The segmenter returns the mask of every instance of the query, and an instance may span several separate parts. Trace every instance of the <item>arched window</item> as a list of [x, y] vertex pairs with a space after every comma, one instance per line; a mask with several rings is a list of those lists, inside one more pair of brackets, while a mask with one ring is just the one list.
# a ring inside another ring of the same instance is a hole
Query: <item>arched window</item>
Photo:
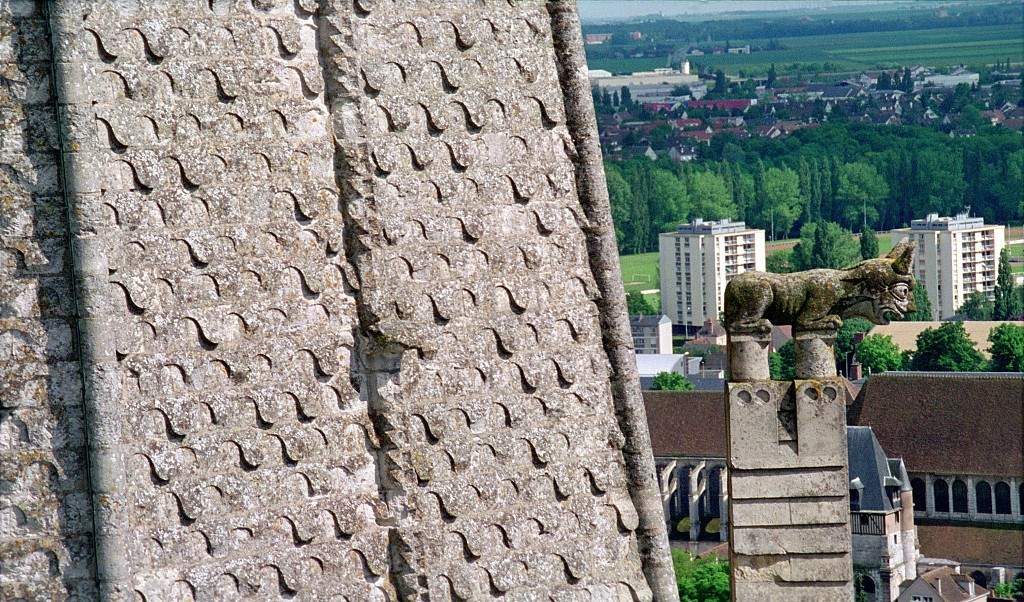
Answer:
[[876, 585], [871, 577], [867, 575], [863, 575], [861, 578], [861, 591], [867, 594], [874, 594], [876, 591]]
[[976, 485], [977, 513], [992, 514], [992, 493], [991, 486], [985, 481], [979, 481]]
[[953, 512], [964, 513], [968, 513], [968, 492], [966, 484], [961, 479], [956, 479], [953, 484], [952, 489], [952, 500]]
[[913, 501], [914, 511], [924, 511], [926, 508], [926, 487], [924, 481], [919, 478], [910, 479], [913, 493]]
[[988, 579], [986, 575], [982, 572], [976, 570], [970, 574], [971, 578], [975, 581], [976, 584], [986, 589], [988, 583]]
[[940, 479], [936, 479], [933, 484], [934, 508], [936, 512], [949, 512], [949, 489], [946, 481]]
[[996, 483], [994, 488], [995, 500], [995, 512], [998, 514], [1011, 514], [1010, 486], [1006, 483], [1001, 481]]

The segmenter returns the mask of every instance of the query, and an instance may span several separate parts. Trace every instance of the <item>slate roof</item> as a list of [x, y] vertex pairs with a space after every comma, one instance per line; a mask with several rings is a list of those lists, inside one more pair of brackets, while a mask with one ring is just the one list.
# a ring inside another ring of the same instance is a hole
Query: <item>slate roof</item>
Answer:
[[632, 314], [629, 316], [631, 328], [642, 327], [657, 327], [663, 320], [667, 320], [669, 318], [663, 314], [647, 315], [640, 315]]
[[895, 486], [901, 489], [909, 487], [909, 480], [900, 460], [896, 458], [889, 459], [870, 428], [850, 425], [847, 429], [849, 462], [848, 474], [851, 481], [858, 477], [863, 487], [860, 494], [860, 511], [890, 512], [894, 510], [890, 497], [885, 492], [885, 486]]
[[970, 474], [1004, 476], [1024, 476], [1024, 451], [1019, 443], [1024, 439], [1024, 373], [974, 373], [890, 372], [871, 375], [848, 411], [848, 424], [872, 427], [879, 442], [889, 455], [903, 458], [908, 471], [947, 474]]

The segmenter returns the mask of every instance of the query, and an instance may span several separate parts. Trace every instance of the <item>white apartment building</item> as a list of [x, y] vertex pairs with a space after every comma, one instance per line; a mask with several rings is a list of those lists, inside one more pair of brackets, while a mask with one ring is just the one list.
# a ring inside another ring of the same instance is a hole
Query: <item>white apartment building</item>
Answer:
[[635, 353], [640, 354], [673, 354], [672, 339], [672, 323], [668, 316], [662, 315], [630, 315], [630, 323], [634, 345]]
[[763, 230], [748, 228], [745, 223], [726, 220], [707, 222], [696, 218], [693, 223], [679, 226], [675, 232], [663, 233], [659, 236], [660, 285], [663, 312], [676, 324], [699, 327], [708, 318], [718, 319], [722, 312], [725, 286], [734, 275], [751, 270], [765, 271], [765, 234]]
[[979, 291], [992, 298], [997, 276], [999, 255], [1005, 243], [1005, 225], [985, 225], [983, 219], [962, 213], [952, 217], [941, 217], [936, 214], [928, 214], [925, 219], [913, 220], [911, 224], [911, 237], [917, 244], [915, 259], [914, 274], [919, 286], [924, 286], [932, 305], [932, 320], [939, 320], [953, 316], [972, 292]]

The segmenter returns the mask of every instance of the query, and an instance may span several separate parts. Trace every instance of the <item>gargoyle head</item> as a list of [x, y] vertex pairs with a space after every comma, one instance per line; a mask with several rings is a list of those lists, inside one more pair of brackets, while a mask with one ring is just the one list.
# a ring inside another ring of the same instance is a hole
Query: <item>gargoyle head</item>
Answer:
[[843, 318], [854, 317], [863, 317], [876, 324], [888, 324], [891, 316], [901, 320], [907, 313], [916, 309], [913, 303], [912, 292], [915, 282], [912, 274], [913, 258], [915, 244], [903, 238], [884, 258], [866, 260], [847, 270], [843, 281], [856, 286], [856, 292], [846, 299], [840, 314]]

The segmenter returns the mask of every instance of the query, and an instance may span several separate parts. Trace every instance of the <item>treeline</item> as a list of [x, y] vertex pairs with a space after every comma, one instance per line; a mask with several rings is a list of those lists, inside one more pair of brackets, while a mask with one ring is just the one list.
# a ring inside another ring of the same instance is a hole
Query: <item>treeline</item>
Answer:
[[904, 226], [930, 212], [952, 215], [970, 206], [972, 213], [991, 223], [1018, 223], [1024, 216], [1024, 146], [1020, 133], [999, 127], [981, 126], [974, 137], [954, 137], [920, 126], [883, 127], [842, 121], [800, 130], [787, 137], [738, 139], [728, 135], [716, 136], [698, 161], [675, 163], [665, 158], [653, 162], [643, 157], [606, 163], [606, 175], [621, 254], [656, 251], [658, 234], [693, 219], [738, 219], [765, 230], [769, 239], [795, 237], [806, 223], [835, 222], [857, 232], [865, 225], [879, 231]]

